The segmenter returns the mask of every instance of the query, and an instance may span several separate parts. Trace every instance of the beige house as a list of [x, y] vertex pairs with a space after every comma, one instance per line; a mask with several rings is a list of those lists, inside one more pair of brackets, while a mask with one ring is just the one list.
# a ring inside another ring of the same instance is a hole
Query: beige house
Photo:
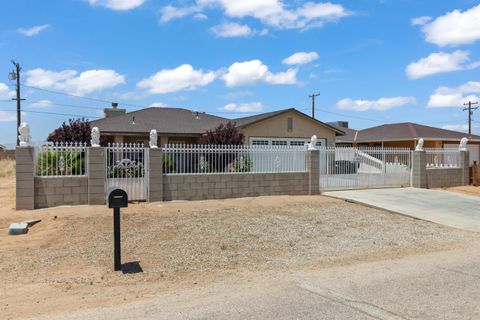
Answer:
[[100, 128], [102, 143], [117, 142], [115, 143], [127, 142], [142, 143], [148, 146], [149, 133], [151, 129], [157, 129], [159, 145], [178, 143], [195, 144], [206, 131], [214, 128], [223, 123], [233, 122], [245, 136], [245, 144], [259, 145], [298, 146], [310, 141], [312, 135], [316, 135], [318, 139], [318, 145], [327, 146], [334, 145], [336, 136], [344, 134], [343, 130], [317, 120], [293, 108], [271, 112], [243, 118], [230, 119], [179, 108], [148, 108], [126, 113], [126, 109], [120, 109], [115, 105], [111, 108], [104, 109], [106, 117], [91, 122], [91, 126]]

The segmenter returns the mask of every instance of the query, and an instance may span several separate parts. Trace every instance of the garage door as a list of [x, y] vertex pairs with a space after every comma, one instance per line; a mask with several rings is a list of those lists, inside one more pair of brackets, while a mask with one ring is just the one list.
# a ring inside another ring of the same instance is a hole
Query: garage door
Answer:
[[[248, 140], [251, 145], [264, 146], [303, 146], [311, 141], [310, 139], [300, 138], [277, 138], [257, 137], [252, 137]], [[326, 139], [320, 137], [317, 141], [317, 146], [326, 146]]]
[[[467, 148], [469, 151], [469, 153], [470, 167], [475, 161], [478, 165], [480, 162], [480, 145], [476, 144], [467, 144]], [[453, 149], [458, 149], [459, 145], [460, 144], [446, 144], [445, 143], [444, 148]]]

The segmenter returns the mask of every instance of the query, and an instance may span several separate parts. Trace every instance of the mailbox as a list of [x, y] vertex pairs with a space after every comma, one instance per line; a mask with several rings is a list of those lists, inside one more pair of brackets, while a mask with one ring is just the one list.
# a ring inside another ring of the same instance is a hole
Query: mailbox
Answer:
[[128, 197], [127, 193], [123, 190], [118, 188], [112, 187], [107, 190], [108, 198], [108, 207], [113, 209], [113, 218], [114, 240], [114, 271], [121, 271], [121, 238], [120, 231], [121, 233], [120, 222], [120, 208], [124, 208], [128, 207]]
[[115, 188], [109, 188], [107, 192], [108, 196], [108, 207], [111, 208], [124, 208], [128, 207], [128, 196], [126, 192], [124, 190], [117, 188], [113, 187]]

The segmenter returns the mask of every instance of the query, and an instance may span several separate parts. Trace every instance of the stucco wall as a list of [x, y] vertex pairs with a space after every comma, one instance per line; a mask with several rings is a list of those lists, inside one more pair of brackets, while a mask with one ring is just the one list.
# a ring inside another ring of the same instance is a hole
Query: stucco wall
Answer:
[[[305, 138], [310, 139], [312, 135], [317, 135], [318, 138], [323, 138], [327, 139], [327, 146], [332, 145], [335, 141], [335, 132], [328, 127], [320, 124], [305, 116], [302, 116], [295, 112], [291, 111], [272, 118], [244, 128], [240, 130], [246, 137], [246, 143], [248, 143], [250, 137], [288, 138]], [[287, 130], [287, 118], [293, 118], [293, 129], [290, 131]]]
[[253, 196], [280, 195], [304, 195], [308, 194], [308, 172], [302, 172], [300, 173], [251, 174], [231, 174], [191, 175], [164, 175], [163, 180], [163, 199], [167, 201], [172, 200], [192, 200], [215, 199], [233, 198]]
[[88, 204], [88, 177], [35, 177], [34, 182], [34, 192], [35, 196], [34, 203], [34, 208], [44, 208], [65, 205], [75, 205]]

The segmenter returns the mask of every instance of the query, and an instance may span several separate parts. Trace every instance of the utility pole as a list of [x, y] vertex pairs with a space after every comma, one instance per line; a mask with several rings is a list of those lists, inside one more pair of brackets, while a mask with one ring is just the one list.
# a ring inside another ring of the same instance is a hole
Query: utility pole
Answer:
[[26, 99], [21, 99], [20, 88], [20, 73], [21, 69], [20, 65], [13, 60], [10, 62], [12, 62], [15, 67], [15, 68], [9, 75], [10, 80], [16, 80], [16, 98], [12, 98], [12, 100], [16, 100], [17, 104], [17, 126], [16, 130], [17, 142], [17, 146], [19, 146], [18, 128], [20, 127], [21, 121], [21, 101]]
[[478, 106], [476, 107], [472, 107], [472, 105], [478, 105], [478, 103], [479, 102], [475, 102], [469, 101], [468, 103], [464, 103], [464, 106], [467, 106], [468, 104], [468, 108], [464, 108], [463, 111], [469, 110], [468, 111], [468, 131], [469, 137], [471, 134], [471, 128], [472, 118], [474, 110], [478, 109]]
[[315, 93], [311, 95], [308, 96], [311, 98], [312, 98], [312, 118], [315, 118], [315, 97], [320, 96], [320, 93]]

